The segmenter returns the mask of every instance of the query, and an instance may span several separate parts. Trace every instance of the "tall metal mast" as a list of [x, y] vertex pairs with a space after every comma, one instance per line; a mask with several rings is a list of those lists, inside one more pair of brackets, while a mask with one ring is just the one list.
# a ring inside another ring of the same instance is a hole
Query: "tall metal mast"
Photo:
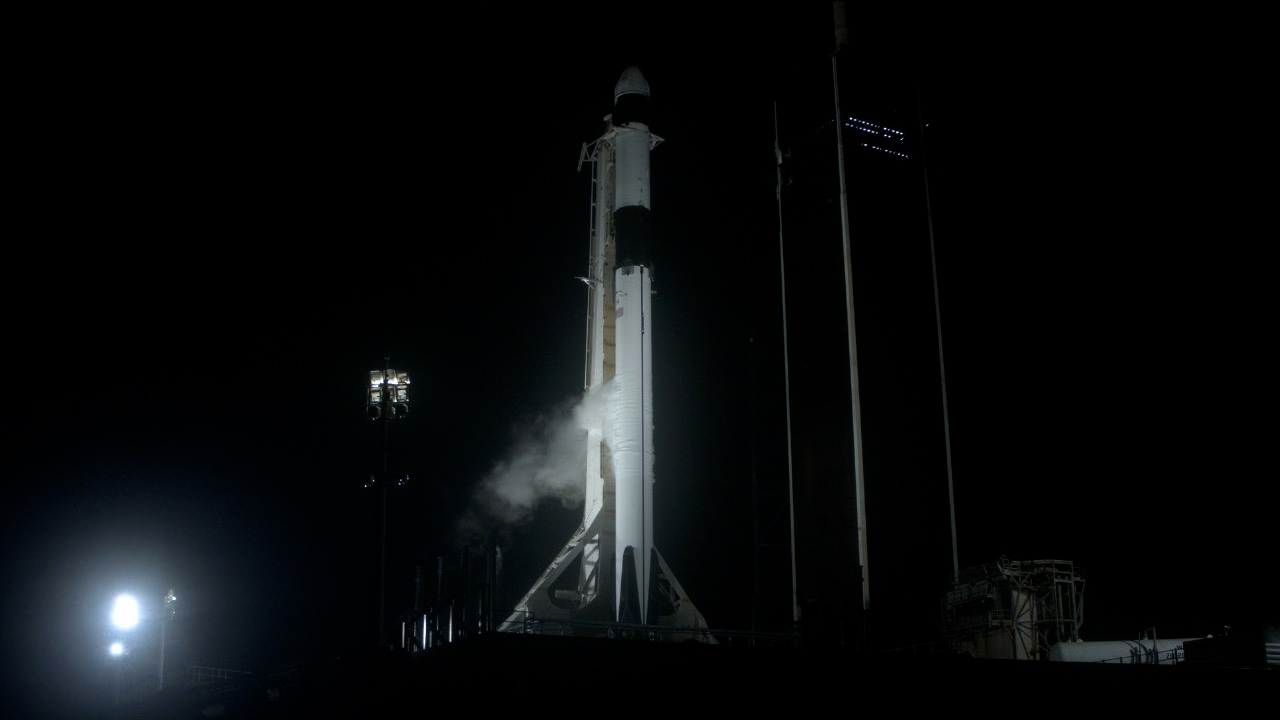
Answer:
[[866, 528], [865, 495], [856, 337], [847, 188], [844, 168], [843, 117], [840, 107], [838, 72], [838, 56], [841, 49], [847, 45], [847, 29], [843, 2], [834, 2], [833, 6], [835, 18], [836, 48], [831, 57], [836, 124], [837, 150], [837, 161], [839, 177], [841, 222], [844, 257], [845, 289], [852, 415], [852, 445], [857, 516], [858, 551], [861, 574], [862, 607], [864, 614], [869, 608], [869, 573]]
[[782, 156], [778, 136], [777, 107], [775, 102], [774, 106], [775, 152], [777, 178], [776, 194], [778, 207], [779, 235], [779, 261], [781, 293], [782, 330], [784, 373], [784, 391], [788, 478], [788, 493], [790, 532], [792, 616], [793, 627], [800, 622], [800, 609], [797, 578], [797, 566], [795, 501], [790, 393], [789, 348], [787, 329], [785, 256], [783, 241], [782, 208]]
[[923, 177], [932, 274], [933, 293], [942, 401], [943, 422], [950, 518], [951, 541], [953, 568], [953, 580], [959, 582], [959, 572], [957, 532], [948, 403], [941, 319], [936, 252], [927, 167], [927, 154], [925, 149], [923, 116], [918, 83], [916, 93], [918, 119], [920, 131]]
[[388, 493], [390, 483], [389, 470], [389, 437], [391, 420], [402, 418], [408, 413], [408, 386], [410, 382], [408, 372], [395, 370], [389, 367], [390, 360], [387, 356], [384, 361], [384, 369], [370, 371], [370, 383], [368, 391], [368, 411], [370, 419], [383, 424], [381, 476], [371, 481], [382, 483], [379, 597], [379, 644], [386, 644], [385, 604], [386, 586], [386, 548]]

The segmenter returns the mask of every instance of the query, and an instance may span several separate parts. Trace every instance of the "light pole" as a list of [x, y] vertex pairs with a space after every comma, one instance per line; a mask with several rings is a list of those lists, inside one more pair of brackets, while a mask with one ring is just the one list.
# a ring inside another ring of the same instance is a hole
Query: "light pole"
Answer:
[[404, 417], [408, 412], [408, 395], [409, 375], [407, 371], [398, 371], [389, 367], [389, 357], [386, 357], [383, 370], [371, 370], [367, 407], [370, 420], [383, 424], [382, 443], [382, 464], [380, 481], [382, 485], [381, 534], [379, 596], [379, 645], [385, 645], [385, 622], [387, 510], [389, 479], [388, 466], [390, 421]]
[[111, 672], [111, 696], [113, 704], [119, 704], [120, 700], [123, 669], [123, 664], [125, 660], [126, 647], [122, 641], [116, 640], [109, 645], [108, 650], [113, 662], [113, 668]]
[[[136, 598], [128, 594], [120, 594], [115, 598], [109, 615], [111, 623], [117, 630], [127, 632], [132, 630], [138, 625], [140, 618], [140, 607]], [[116, 640], [111, 643], [108, 650], [115, 661], [114, 679], [112, 696], [115, 703], [119, 703], [123, 678], [125, 657], [128, 649], [123, 640]]]
[[166, 629], [176, 612], [176, 604], [177, 598], [171, 587], [164, 598], [164, 610], [160, 619], [161, 633], [158, 674], [158, 691], [162, 691], [164, 687], [164, 672], [166, 641]]
[[[133, 595], [121, 594], [115, 598], [110, 614], [111, 623], [117, 630], [130, 631], [136, 628], [143, 618], [141, 605]], [[157, 618], [160, 626], [160, 635], [157, 676], [157, 692], [164, 689], [164, 672], [167, 626], [176, 612], [177, 597], [171, 587], [163, 600], [163, 610]], [[130, 649], [123, 640], [116, 640], [108, 648], [110, 655], [117, 659], [117, 701], [119, 693], [120, 676], [123, 672], [123, 662]]]

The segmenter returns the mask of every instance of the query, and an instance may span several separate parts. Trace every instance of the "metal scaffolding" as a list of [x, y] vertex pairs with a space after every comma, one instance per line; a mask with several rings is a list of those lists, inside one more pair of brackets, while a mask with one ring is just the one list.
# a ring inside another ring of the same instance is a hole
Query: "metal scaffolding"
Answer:
[[961, 572], [942, 602], [940, 630], [956, 652], [966, 652], [977, 657], [1008, 659], [1047, 659], [1050, 647], [1057, 643], [1077, 641], [1083, 620], [1084, 577], [1077, 573], [1072, 561], [1056, 560], [1015, 561], [1002, 557], [995, 562], [969, 568]]

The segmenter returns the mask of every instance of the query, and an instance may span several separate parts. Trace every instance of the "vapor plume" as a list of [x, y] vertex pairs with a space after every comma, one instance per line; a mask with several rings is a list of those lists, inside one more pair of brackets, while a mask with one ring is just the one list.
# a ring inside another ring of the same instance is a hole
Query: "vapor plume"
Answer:
[[582, 502], [585, 486], [586, 434], [589, 427], [602, 427], [609, 387], [601, 386], [580, 398], [567, 401], [546, 413], [522, 423], [514, 429], [512, 446], [477, 485], [471, 508], [459, 523], [460, 535], [473, 536], [487, 529], [515, 525], [526, 522], [543, 499], [556, 498], [569, 508]]

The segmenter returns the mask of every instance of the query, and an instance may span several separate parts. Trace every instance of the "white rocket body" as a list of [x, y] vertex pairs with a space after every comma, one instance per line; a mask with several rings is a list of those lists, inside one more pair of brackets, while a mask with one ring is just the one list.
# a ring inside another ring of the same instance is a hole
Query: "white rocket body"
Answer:
[[652, 513], [653, 459], [652, 330], [648, 236], [650, 204], [649, 161], [652, 140], [646, 118], [650, 88], [638, 69], [629, 67], [615, 86], [614, 138], [615, 154], [613, 222], [619, 266], [614, 270], [614, 295], [616, 342], [612, 405], [610, 415], [613, 465], [616, 487], [615, 618], [622, 622], [648, 623], [650, 560], [653, 548]]
[[[654, 482], [651, 289], [648, 267], [626, 266], [615, 270], [616, 344], [616, 370], [610, 414], [613, 464], [616, 488], [615, 615], [620, 621], [647, 622], [651, 554], [653, 547], [653, 486]], [[627, 603], [636, 603], [634, 611]]]

